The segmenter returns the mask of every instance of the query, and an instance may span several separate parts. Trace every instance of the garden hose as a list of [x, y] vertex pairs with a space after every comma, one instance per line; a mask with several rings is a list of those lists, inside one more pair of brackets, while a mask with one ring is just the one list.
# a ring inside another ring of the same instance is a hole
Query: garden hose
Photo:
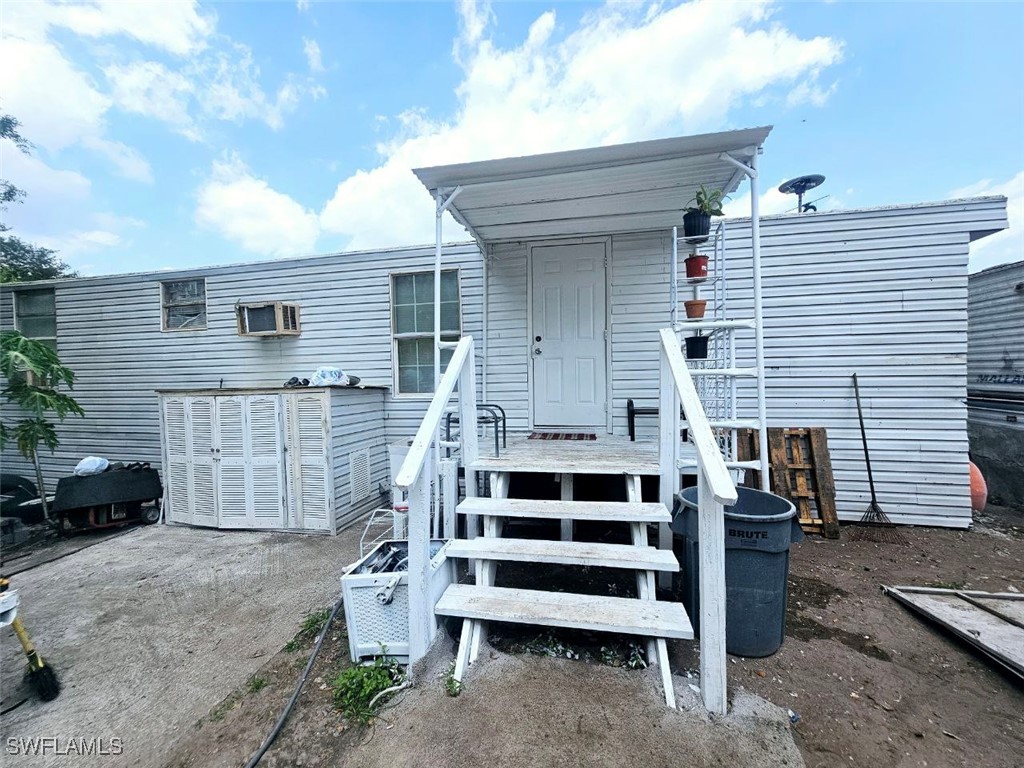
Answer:
[[321, 632], [316, 644], [300, 677], [292, 696], [281, 713], [273, 729], [263, 742], [259, 749], [246, 764], [244, 768], [255, 768], [280, 733], [298, 698], [306, 682], [324, 641], [329, 631], [333, 621], [343, 605], [343, 598], [339, 597]]

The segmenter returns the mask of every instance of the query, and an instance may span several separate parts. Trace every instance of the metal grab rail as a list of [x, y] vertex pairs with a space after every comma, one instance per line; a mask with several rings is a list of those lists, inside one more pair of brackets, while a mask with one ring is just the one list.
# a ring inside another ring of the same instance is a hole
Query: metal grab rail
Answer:
[[659, 432], [660, 488], [662, 501], [671, 507], [680, 485], [679, 453], [680, 449], [680, 404], [685, 411], [689, 431], [697, 453], [700, 620], [700, 687], [705, 706], [709, 711], [725, 714], [727, 706], [726, 687], [725, 614], [726, 609], [724, 527], [723, 505], [735, 505], [738, 495], [681, 352], [679, 335], [672, 328], [660, 330]]
[[[437, 631], [437, 626], [429, 596], [430, 544], [430, 520], [433, 498], [440, 500], [441, 441], [440, 428], [450, 400], [458, 388], [458, 410], [462, 424], [477, 424], [475, 349], [473, 337], [464, 335], [456, 345], [450, 360], [396, 477], [396, 485], [408, 492], [408, 532], [409, 554], [408, 572], [409, 626], [409, 659], [411, 665], [425, 654]], [[459, 433], [459, 451], [465, 470], [467, 495], [475, 495], [476, 481], [475, 474], [470, 468], [479, 455], [476, 429], [466, 429]], [[440, 502], [435, 511], [440, 516]]]

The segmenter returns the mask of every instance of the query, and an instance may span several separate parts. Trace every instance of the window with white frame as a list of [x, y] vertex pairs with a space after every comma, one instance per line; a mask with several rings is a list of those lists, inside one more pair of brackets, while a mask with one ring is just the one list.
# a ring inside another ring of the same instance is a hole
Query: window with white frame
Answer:
[[207, 326], [207, 318], [205, 278], [191, 280], [171, 281], [161, 283], [162, 304], [162, 330], [167, 331], [205, 330]]
[[[393, 361], [396, 373], [397, 394], [430, 393], [434, 392], [434, 345], [433, 330], [434, 308], [434, 272], [392, 274], [392, 309]], [[441, 339], [445, 341], [457, 341], [461, 334], [461, 320], [459, 294], [459, 276], [457, 270], [444, 270], [441, 276], [441, 294], [440, 315]], [[441, 351], [442, 370], [450, 360], [454, 350], [446, 349]]]
[[19, 291], [15, 293], [15, 328], [24, 336], [44, 343], [56, 352], [56, 321], [55, 292], [52, 287], [43, 289]]

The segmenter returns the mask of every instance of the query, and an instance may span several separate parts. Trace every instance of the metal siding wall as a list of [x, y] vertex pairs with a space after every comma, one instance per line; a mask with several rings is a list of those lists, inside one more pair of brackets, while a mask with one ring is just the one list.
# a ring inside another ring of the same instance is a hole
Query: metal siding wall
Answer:
[[501, 405], [506, 411], [509, 429], [526, 430], [529, 422], [528, 369], [529, 347], [527, 313], [527, 245], [518, 243], [494, 246], [488, 264], [487, 401]]
[[[761, 223], [769, 423], [774, 426], [827, 426], [841, 518], [858, 520], [870, 500], [851, 384], [854, 370], [862, 381], [866, 422], [880, 502], [894, 520], [960, 527], [970, 524], [966, 423], [966, 277], [969, 233], [997, 230], [1005, 226], [1005, 204], [997, 200], [768, 218]], [[611, 328], [613, 351], [613, 423], [615, 434], [626, 434], [625, 400], [630, 397], [647, 406], [657, 403], [657, 329], [668, 324], [668, 235], [620, 235], [613, 239]], [[753, 313], [749, 259], [749, 219], [728, 222], [728, 269], [730, 315], [739, 318]], [[753, 365], [753, 332], [739, 332], [739, 364]], [[750, 381], [740, 386], [740, 416], [753, 414], [753, 385]], [[640, 416], [637, 429], [645, 438], [656, 436], [656, 419]]]
[[[1024, 283], [1024, 261], [994, 268], [970, 276], [968, 282], [968, 386], [971, 391], [980, 393], [1024, 395], [1024, 340], [1024, 290], [1014, 290], [1017, 285]], [[970, 417], [971, 423], [990, 423], [997, 426], [1012, 428], [1002, 413], [971, 408]], [[980, 377], [1001, 376], [999, 381], [983, 381]], [[1024, 422], [1017, 422], [1016, 428], [1024, 430]]]
[[[84, 455], [99, 455], [114, 460], [142, 460], [161, 465], [158, 389], [233, 387], [279, 386], [292, 376], [309, 377], [318, 365], [337, 365], [369, 384], [392, 386], [389, 272], [433, 269], [433, 248], [424, 248], [345, 254], [173, 272], [71, 280], [56, 283], [58, 353], [78, 376], [74, 394], [87, 413], [84, 419], [70, 418], [58, 429], [62, 444], [54, 456], [42, 455], [49, 483], [69, 472]], [[160, 281], [206, 277], [208, 320], [206, 332], [161, 332]], [[301, 307], [302, 336], [278, 339], [245, 338], [237, 336], [234, 303], [267, 299], [297, 302]], [[446, 267], [461, 268], [463, 329], [479, 338], [481, 323], [481, 257], [474, 243], [445, 247]], [[414, 433], [429, 401], [397, 399], [387, 394], [385, 431], [389, 440]], [[31, 475], [30, 466], [11, 448], [3, 452], [3, 470]], [[0, 327], [11, 328], [11, 287], [0, 287]]]
[[[331, 389], [330, 393], [332, 450], [335, 499], [336, 523], [339, 530], [348, 526], [368, 510], [381, 506], [382, 500], [375, 490], [381, 483], [390, 488], [387, 447], [384, 431], [383, 406], [384, 392], [380, 390], [355, 390]], [[371, 496], [352, 504], [351, 497], [349, 456], [351, 452], [370, 449], [371, 487]]]

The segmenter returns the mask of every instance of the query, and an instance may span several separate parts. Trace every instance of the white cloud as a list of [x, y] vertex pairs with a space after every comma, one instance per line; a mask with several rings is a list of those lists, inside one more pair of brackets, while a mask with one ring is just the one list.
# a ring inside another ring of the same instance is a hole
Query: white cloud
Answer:
[[172, 71], [159, 62], [143, 61], [124, 65], [110, 64], [103, 70], [111, 90], [111, 95], [116, 106], [127, 112], [147, 116], [166, 123], [191, 140], [199, 140], [200, 133], [189, 113], [189, 99], [194, 90], [193, 82], [179, 72]]
[[297, 0], [296, 5], [298, 12], [304, 12], [309, 10], [311, 6], [310, 0]]
[[952, 199], [978, 196], [1001, 195], [1007, 198], [1008, 229], [974, 242], [970, 247], [969, 270], [975, 272], [996, 265], [1024, 260], [1024, 169], [1005, 182], [995, 182], [991, 179], [985, 179], [974, 184], [951, 191], [948, 196]]
[[303, 37], [303, 48], [308, 64], [310, 71], [314, 73], [321, 73], [325, 71], [323, 65], [321, 52], [318, 44], [316, 40]]
[[585, 15], [579, 26], [562, 39], [554, 39], [556, 16], [551, 10], [537, 16], [523, 42], [503, 50], [488, 34], [495, 16], [488, 5], [460, 1], [461, 32], [452, 53], [465, 75], [457, 90], [459, 109], [450, 121], [437, 121], [413, 109], [400, 116], [398, 133], [380, 144], [381, 162], [342, 181], [320, 215], [324, 231], [351, 237], [348, 247], [357, 248], [432, 240], [431, 202], [409, 169], [414, 167], [631, 141], [721, 129], [735, 106], [750, 99], [816, 102], [826, 98], [831, 86], [818, 85], [823, 72], [842, 58], [842, 43], [830, 38], [802, 39], [770, 19], [770, 3], [725, 3], [701, 0], [670, 8], [613, 2]]
[[17, 116], [23, 125], [22, 133], [34, 143], [53, 151], [58, 151], [77, 142], [84, 136], [94, 136], [100, 133], [104, 114], [110, 104], [110, 99], [99, 91], [90, 77], [73, 65], [54, 44], [4, 37], [4, 64], [0, 69], [0, 91], [3, 95], [3, 111]]
[[98, 153], [108, 159], [115, 167], [116, 173], [124, 178], [145, 183], [153, 183], [152, 171], [148, 162], [140, 152], [122, 143], [93, 137], [89, 137], [82, 142], [83, 146]]
[[161, 0], [158, 8], [148, 2], [125, 2], [121, 0], [100, 0], [90, 3], [72, 3], [47, 6], [49, 19], [54, 25], [66, 27], [84, 37], [98, 38], [125, 35], [142, 43], [159, 48], [179, 56], [191, 55], [205, 47], [207, 38], [212, 34], [216, 25], [216, 16], [212, 12], [200, 13], [197, 0]]
[[201, 227], [214, 231], [254, 253], [269, 256], [307, 254], [313, 251], [320, 231], [317, 214], [306, 209], [290, 197], [271, 188], [266, 181], [256, 178], [237, 155], [230, 155], [214, 163], [211, 176], [198, 190], [195, 220]]

